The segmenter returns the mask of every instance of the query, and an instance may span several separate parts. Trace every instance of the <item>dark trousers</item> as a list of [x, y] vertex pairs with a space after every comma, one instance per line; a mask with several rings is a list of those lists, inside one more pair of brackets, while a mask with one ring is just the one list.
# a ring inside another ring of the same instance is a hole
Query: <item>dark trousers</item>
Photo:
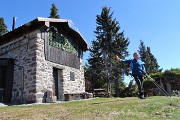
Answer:
[[143, 84], [144, 80], [143, 75], [133, 75], [134, 78], [138, 87], [139, 95], [139, 97], [144, 97], [144, 91]]

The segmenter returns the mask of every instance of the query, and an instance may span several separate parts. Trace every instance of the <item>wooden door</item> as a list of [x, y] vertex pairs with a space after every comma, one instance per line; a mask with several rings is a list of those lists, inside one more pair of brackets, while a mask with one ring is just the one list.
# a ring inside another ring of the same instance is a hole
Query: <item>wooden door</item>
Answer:
[[54, 89], [55, 95], [57, 98], [58, 100], [58, 69], [54, 68], [53, 67], [53, 71], [54, 85]]
[[57, 100], [59, 100], [63, 99], [62, 90], [63, 78], [62, 71], [64, 70], [61, 69], [53, 68], [53, 72], [54, 82], [54, 87], [55, 95], [57, 98]]

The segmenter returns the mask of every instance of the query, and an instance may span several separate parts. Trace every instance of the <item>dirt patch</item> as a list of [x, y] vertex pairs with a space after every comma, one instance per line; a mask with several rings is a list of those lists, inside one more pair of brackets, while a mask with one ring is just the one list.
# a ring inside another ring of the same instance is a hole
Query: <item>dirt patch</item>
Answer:
[[176, 104], [171, 103], [167, 105], [170, 107], [173, 108], [180, 108], [180, 106]]

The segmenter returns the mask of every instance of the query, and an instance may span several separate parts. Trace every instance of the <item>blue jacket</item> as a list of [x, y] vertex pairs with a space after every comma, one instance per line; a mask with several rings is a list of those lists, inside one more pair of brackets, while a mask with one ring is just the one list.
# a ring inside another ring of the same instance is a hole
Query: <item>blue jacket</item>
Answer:
[[122, 60], [122, 62], [129, 63], [132, 71], [132, 75], [144, 75], [145, 67], [144, 66], [144, 62], [141, 61], [141, 59], [135, 60], [137, 59], [133, 59], [129, 60]]

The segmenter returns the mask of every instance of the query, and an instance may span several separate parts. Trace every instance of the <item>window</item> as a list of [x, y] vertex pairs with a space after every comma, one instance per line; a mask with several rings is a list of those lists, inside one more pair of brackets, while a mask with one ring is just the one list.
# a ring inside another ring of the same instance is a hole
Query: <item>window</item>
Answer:
[[70, 72], [70, 79], [71, 81], [75, 81], [75, 73], [74, 72]]

